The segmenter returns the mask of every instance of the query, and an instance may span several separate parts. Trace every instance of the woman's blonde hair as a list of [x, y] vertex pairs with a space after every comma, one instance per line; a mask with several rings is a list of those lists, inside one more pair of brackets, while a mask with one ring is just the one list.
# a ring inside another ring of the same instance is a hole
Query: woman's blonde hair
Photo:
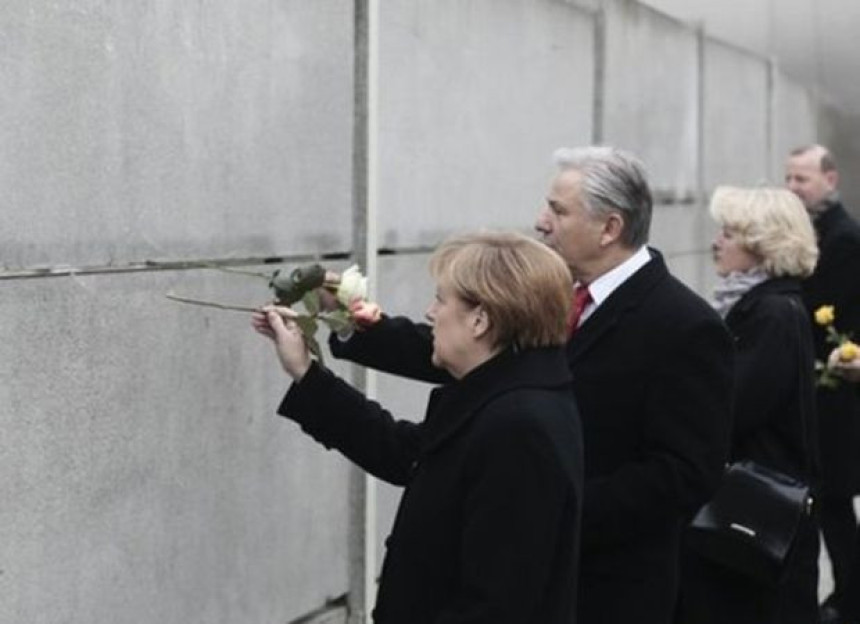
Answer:
[[430, 262], [430, 272], [437, 281], [452, 289], [457, 297], [469, 304], [482, 306], [486, 312], [495, 346], [529, 348], [564, 344], [567, 339], [567, 322], [573, 287], [568, 267], [556, 253], [542, 243], [518, 233], [495, 232], [465, 235], [444, 242], [434, 253]]
[[789, 190], [776, 188], [753, 188], [749, 189], [721, 186], [714, 191], [710, 205], [710, 213], [718, 223], [736, 232], [743, 247], [762, 260], [762, 268], [773, 277], [784, 276], [807, 277], [813, 272], [818, 258], [818, 249], [815, 234], [808, 214], [800, 199]]

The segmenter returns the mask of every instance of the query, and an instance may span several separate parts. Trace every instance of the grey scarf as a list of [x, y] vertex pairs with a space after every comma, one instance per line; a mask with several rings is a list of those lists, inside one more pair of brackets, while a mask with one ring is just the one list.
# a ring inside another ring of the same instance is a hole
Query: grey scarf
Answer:
[[724, 320], [731, 309], [740, 298], [755, 286], [765, 281], [770, 277], [760, 264], [748, 270], [731, 272], [721, 279], [715, 287], [713, 306]]

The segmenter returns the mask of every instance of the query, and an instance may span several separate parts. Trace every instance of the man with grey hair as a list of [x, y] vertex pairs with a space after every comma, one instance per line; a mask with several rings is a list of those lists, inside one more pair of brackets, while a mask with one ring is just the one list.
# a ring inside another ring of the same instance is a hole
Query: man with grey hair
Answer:
[[577, 284], [567, 354], [584, 431], [586, 484], [584, 501], [579, 596], [579, 624], [671, 623], [678, 586], [679, 540], [688, 518], [713, 494], [721, 477], [728, 450], [734, 362], [733, 347], [725, 326], [711, 307], [670, 274], [660, 253], [647, 247], [652, 210], [651, 195], [642, 165], [630, 154], [608, 147], [557, 150], [555, 157], [559, 169], [535, 226], [545, 242], [565, 259]]
[[[839, 178], [835, 160], [828, 149], [820, 145], [807, 145], [791, 151], [786, 164], [786, 186], [802, 200], [811, 218], [818, 237], [820, 255], [815, 271], [804, 283], [804, 299], [811, 317], [821, 305], [832, 305], [835, 309], [835, 328], [841, 333], [850, 333], [856, 341], [860, 333], [860, 225], [849, 216], [839, 197], [838, 188]], [[840, 603], [845, 596], [850, 566], [850, 555], [855, 536], [857, 523], [851, 498], [860, 491], [860, 402], [855, 391], [843, 383], [835, 387], [819, 386], [816, 395], [818, 410], [821, 481], [816, 503], [823, 537], [830, 558], [834, 581], [834, 591], [822, 607], [822, 621], [826, 624], [839, 621]], [[826, 362], [832, 346], [824, 328], [813, 323], [816, 355], [821, 362]]]

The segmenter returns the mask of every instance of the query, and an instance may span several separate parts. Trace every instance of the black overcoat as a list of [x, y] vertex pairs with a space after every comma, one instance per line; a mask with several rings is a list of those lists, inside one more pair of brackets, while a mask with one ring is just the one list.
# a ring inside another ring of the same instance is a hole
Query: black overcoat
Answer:
[[[817, 454], [814, 400], [815, 380], [812, 333], [801, 297], [800, 281], [783, 277], [770, 279], [750, 289], [729, 311], [726, 321], [736, 345], [736, 383], [730, 456], [733, 461], [749, 459], [812, 483], [817, 481]], [[817, 621], [818, 545], [817, 524], [810, 518], [800, 528], [785, 581], [777, 586], [758, 584], [743, 576], [703, 559], [692, 550], [685, 552], [680, 605], [677, 622], [685, 624], [757, 624], [768, 622], [807, 624]]]
[[388, 541], [373, 620], [379, 624], [565, 624], [576, 622], [575, 586], [577, 579], [583, 482], [581, 429], [562, 348], [546, 348], [504, 353], [472, 371], [461, 380], [432, 391], [424, 422], [395, 421], [390, 414], [317, 364], [287, 394], [278, 412], [298, 422], [303, 430], [328, 447], [334, 447], [370, 473], [405, 490]]
[[[814, 273], [803, 282], [804, 299], [811, 317], [821, 305], [834, 305], [836, 314], [835, 327], [840, 333], [850, 333], [856, 342], [860, 337], [860, 225], [850, 217], [842, 205], [835, 203], [813, 221], [817, 233], [820, 256]], [[822, 481], [822, 489], [825, 494], [835, 496], [849, 496], [860, 491], [860, 401], [851, 384], [842, 383], [837, 388], [819, 387], [817, 393]], [[815, 324], [813, 331], [817, 359], [825, 363], [834, 345], [827, 342], [824, 328]]]
[[[661, 255], [652, 249], [652, 259], [612, 293], [581, 326], [567, 346], [567, 355], [583, 425], [586, 481], [579, 592], [579, 620], [581, 624], [666, 624], [671, 621], [677, 592], [680, 530], [687, 520], [711, 496], [720, 479], [728, 451], [734, 356], [731, 340], [723, 322], [708, 304], [669, 274]], [[419, 379], [441, 381], [444, 376], [430, 366], [431, 343], [427, 327], [399, 318], [389, 320], [344, 342], [333, 336], [330, 342], [333, 353], [378, 369]]]
[[812, 333], [802, 302], [800, 282], [791, 278], [772, 278], [752, 288], [729, 311], [726, 321], [737, 347], [737, 360], [734, 414], [730, 455], [732, 460], [750, 459], [815, 484], [818, 476], [817, 427], [812, 398], [815, 389], [814, 352]]

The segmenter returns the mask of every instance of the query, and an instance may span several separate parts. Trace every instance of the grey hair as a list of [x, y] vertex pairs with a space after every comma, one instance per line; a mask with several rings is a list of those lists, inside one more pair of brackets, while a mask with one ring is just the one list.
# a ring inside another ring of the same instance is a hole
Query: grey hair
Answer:
[[629, 248], [638, 248], [648, 242], [653, 202], [644, 167], [636, 157], [625, 151], [605, 146], [589, 146], [580, 148], [558, 148], [552, 156], [560, 171], [577, 170], [582, 176], [583, 199], [586, 209], [593, 215], [607, 216], [613, 212], [620, 213], [623, 218], [624, 226], [620, 241]]
[[818, 144], [811, 144], [794, 148], [789, 155], [791, 157], [802, 156], [812, 152], [816, 152], [820, 154], [820, 162], [819, 160], [820, 171], [824, 173], [837, 170], [837, 164], [835, 158], [828, 148]]

